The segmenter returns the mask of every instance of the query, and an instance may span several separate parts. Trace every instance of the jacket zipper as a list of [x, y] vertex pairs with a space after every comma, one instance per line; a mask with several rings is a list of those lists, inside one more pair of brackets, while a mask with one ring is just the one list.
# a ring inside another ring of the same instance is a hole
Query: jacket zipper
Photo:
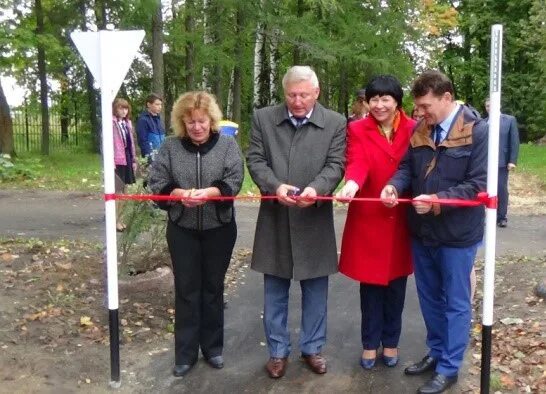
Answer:
[[[196, 183], [197, 189], [201, 189], [201, 157], [199, 152], [197, 152], [196, 155], [196, 178], [197, 176]], [[201, 231], [203, 226], [203, 216], [202, 207], [201, 205], [197, 207], [197, 227], [198, 231]]]

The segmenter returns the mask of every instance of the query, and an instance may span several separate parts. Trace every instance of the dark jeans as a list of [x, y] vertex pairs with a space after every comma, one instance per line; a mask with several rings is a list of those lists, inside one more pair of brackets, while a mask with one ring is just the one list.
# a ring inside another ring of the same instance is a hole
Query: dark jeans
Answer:
[[223, 350], [224, 314], [223, 303], [224, 281], [237, 235], [235, 220], [225, 226], [209, 230], [200, 231], [184, 229], [169, 221], [167, 228], [167, 241], [173, 265], [175, 289], [175, 365], [192, 364], [198, 359], [199, 346], [205, 358], [221, 355]]
[[507, 167], [500, 167], [498, 170], [498, 186], [497, 193], [498, 199], [497, 218], [497, 222], [508, 219], [507, 218], [508, 200], [509, 196], [508, 187], [508, 176], [509, 172]]
[[386, 286], [361, 283], [360, 288], [361, 312], [362, 312], [361, 335], [363, 348], [367, 350], [375, 350], [381, 345], [387, 348], [396, 348], [401, 334], [402, 318], [402, 314], [405, 298], [407, 275], [393, 280]]

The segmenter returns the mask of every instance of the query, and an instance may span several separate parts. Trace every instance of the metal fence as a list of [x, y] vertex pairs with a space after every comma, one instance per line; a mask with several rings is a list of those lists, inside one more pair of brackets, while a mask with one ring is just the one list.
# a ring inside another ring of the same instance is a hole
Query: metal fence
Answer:
[[[61, 125], [61, 117], [58, 111], [51, 110], [49, 116], [49, 147], [51, 152], [58, 151], [74, 151], [83, 147], [89, 147], [92, 143], [92, 136], [89, 125], [81, 122], [76, 116], [66, 120], [67, 124], [64, 134]], [[14, 147], [16, 152], [40, 152], [42, 147], [41, 114], [23, 107], [12, 111], [13, 123]]]

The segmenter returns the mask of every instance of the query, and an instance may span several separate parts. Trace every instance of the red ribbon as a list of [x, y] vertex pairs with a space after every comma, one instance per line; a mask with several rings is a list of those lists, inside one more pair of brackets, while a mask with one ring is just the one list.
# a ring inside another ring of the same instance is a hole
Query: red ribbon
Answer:
[[[218, 201], [251, 200], [249, 201], [262, 200], [276, 200], [278, 196], [270, 195], [251, 195], [229, 196], [223, 196], [203, 198], [187, 198], [175, 197], [168, 195], [142, 194], [104, 194], [104, 201], [117, 200], [126, 200], [145, 201], [149, 200], [156, 201], [179, 201], [192, 199], [193, 200]], [[496, 209], [497, 205], [497, 196], [491, 197], [485, 192], [480, 192], [475, 200], [453, 199], [434, 199], [426, 200], [427, 202], [462, 207], [471, 207], [484, 205], [488, 208]], [[346, 201], [350, 202], [354, 201], [361, 202], [382, 202], [381, 198], [361, 197], [355, 197]], [[333, 196], [316, 196], [312, 200], [335, 201], [341, 201]], [[408, 198], [400, 198], [395, 201], [402, 203], [411, 203], [415, 200]], [[290, 197], [295, 200], [303, 199], [306, 197], [295, 196]]]

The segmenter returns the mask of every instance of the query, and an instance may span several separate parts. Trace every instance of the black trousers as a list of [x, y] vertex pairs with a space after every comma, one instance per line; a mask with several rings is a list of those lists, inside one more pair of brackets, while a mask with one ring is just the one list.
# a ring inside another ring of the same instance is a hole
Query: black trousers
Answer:
[[194, 364], [198, 357], [199, 347], [205, 358], [221, 355], [223, 350], [224, 317], [223, 300], [225, 274], [229, 265], [237, 234], [236, 224], [234, 220], [229, 224], [215, 229], [200, 231], [184, 229], [169, 221], [167, 227], [167, 241], [172, 261], [175, 286], [175, 365]]
[[391, 281], [387, 286], [375, 285], [360, 283], [360, 294], [362, 318], [361, 327], [361, 335], [363, 348], [367, 350], [376, 350], [381, 345], [388, 348], [397, 348], [402, 326], [402, 315], [405, 299], [407, 276], [404, 276]]
[[497, 218], [497, 223], [501, 220], [506, 220], [507, 216], [508, 204], [509, 195], [508, 188], [508, 178], [509, 172], [507, 167], [498, 167], [498, 182], [497, 195], [498, 199]]

